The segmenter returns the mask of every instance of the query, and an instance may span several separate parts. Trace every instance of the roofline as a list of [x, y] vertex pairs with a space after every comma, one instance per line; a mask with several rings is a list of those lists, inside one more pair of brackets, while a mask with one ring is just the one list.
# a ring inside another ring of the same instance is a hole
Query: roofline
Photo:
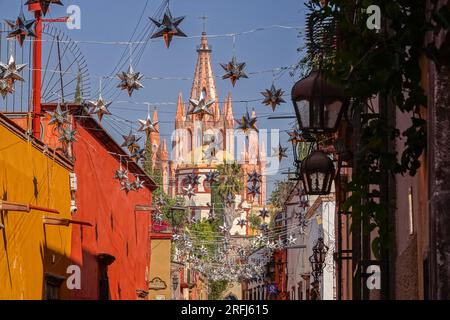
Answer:
[[[85, 129], [103, 145], [105, 149], [116, 154], [109, 154], [120, 162], [120, 158], [131, 158], [101, 125], [91, 116], [89, 115], [84, 117], [75, 117], [75, 122], [80, 125]], [[144, 170], [134, 161], [130, 161], [128, 164], [128, 169], [131, 173], [138, 174], [143, 181], [147, 182], [143, 185], [151, 191], [155, 191], [158, 187], [152, 178], [146, 174]], [[81, 115], [82, 105], [67, 102], [66, 107], [71, 110], [74, 115]], [[51, 104], [43, 104], [42, 106], [43, 110], [55, 108], [58, 104], [55, 103]]]
[[[8, 118], [7, 113], [0, 112], [0, 124], [2, 125], [15, 135], [20, 138], [25, 142], [30, 141], [33, 147], [39, 151], [65, 168], [73, 173], [74, 168], [74, 164], [70, 159], [59, 153], [55, 152], [55, 150], [49, 147], [42, 141], [31, 135], [28, 135], [26, 131], [12, 120]], [[43, 152], [47, 150], [46, 154]], [[18, 114], [16, 113], [10, 113], [13, 114]]]

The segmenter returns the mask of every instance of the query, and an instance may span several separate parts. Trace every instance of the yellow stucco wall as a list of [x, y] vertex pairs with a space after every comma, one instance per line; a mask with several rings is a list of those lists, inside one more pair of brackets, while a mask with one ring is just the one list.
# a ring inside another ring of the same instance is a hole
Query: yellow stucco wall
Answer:
[[[44, 273], [68, 277], [66, 271], [69, 264], [71, 244], [71, 227], [43, 225], [43, 216], [71, 219], [70, 206], [70, 191], [69, 166], [60, 164], [50, 156], [46, 155], [34, 145], [1, 121], [0, 126], [0, 199], [25, 204], [31, 204], [42, 207], [58, 210], [61, 214], [57, 215], [33, 210], [29, 213], [22, 212], [4, 211], [0, 212], [0, 222], [6, 227], [0, 233], [0, 299], [27, 299], [36, 300], [41, 299], [45, 296], [44, 287]], [[61, 288], [62, 299], [68, 293], [64, 282]]]
[[161, 299], [163, 296], [166, 301], [172, 299], [171, 292], [171, 274], [170, 270], [171, 258], [171, 239], [151, 239], [151, 252], [150, 271], [150, 275], [149, 280], [151, 281], [157, 277], [164, 281], [167, 287], [163, 290], [155, 290], [149, 289], [149, 294], [148, 299], [151, 300]]

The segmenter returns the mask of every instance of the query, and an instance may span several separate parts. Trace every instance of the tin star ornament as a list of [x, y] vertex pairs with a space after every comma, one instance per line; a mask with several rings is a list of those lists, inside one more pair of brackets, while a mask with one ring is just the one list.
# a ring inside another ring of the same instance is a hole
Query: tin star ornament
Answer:
[[224, 74], [222, 78], [223, 80], [228, 79], [230, 79], [233, 86], [234, 87], [237, 81], [238, 80], [242, 78], [248, 78], [244, 71], [246, 64], [247, 63], [238, 63], [236, 58], [234, 55], [232, 59], [228, 64], [220, 64], [221, 66], [225, 71], [225, 76]]
[[201, 118], [206, 114], [212, 116], [213, 116], [213, 112], [209, 108], [216, 102], [213, 100], [206, 101], [206, 90], [202, 90], [202, 91], [198, 100], [192, 99], [189, 100], [191, 107], [189, 111], [188, 112], [189, 115], [197, 115]]
[[235, 202], [235, 196], [233, 194], [229, 193], [224, 200], [225, 200], [225, 203], [229, 206], [233, 205]]
[[248, 109], [246, 113], [247, 114], [244, 114], [241, 120], [236, 120], [239, 125], [237, 129], [242, 131], [246, 134], [253, 130], [257, 132], [259, 132], [258, 128], [256, 127], [257, 117], [255, 117], [249, 114]]
[[[219, 226], [220, 233], [221, 231], [224, 235], [225, 234], [229, 232], [229, 229], [227, 225], [226, 224], [225, 222], [223, 225]], [[229, 244], [225, 243], [224, 243], [225, 246]]]
[[241, 227], [242, 228], [246, 226], [247, 224], [247, 223], [246, 219], [240, 219], [237, 221], [237, 225]]
[[77, 131], [72, 129], [68, 127], [62, 131], [60, 138], [59, 136], [59, 141], [65, 143], [72, 143], [77, 141], [76, 137], [77, 133]]
[[251, 185], [253, 186], [248, 187], [248, 192], [246, 192], [250, 195], [251, 195], [255, 196], [260, 194], [260, 186], [256, 185]]
[[189, 184], [193, 186], [196, 186], [200, 184], [200, 180], [199, 182], [200, 177], [196, 174], [194, 173], [192, 173], [188, 175], [186, 179], [187, 179], [188, 183]]
[[130, 97], [131, 97], [134, 91], [137, 90], [144, 88], [144, 87], [141, 82], [142, 78], [143, 80], [144, 75], [139, 72], [134, 72], [133, 68], [130, 64], [128, 71], [117, 74], [117, 76], [121, 81], [117, 87], [127, 91], [129, 96]]
[[137, 143], [140, 139], [141, 138], [137, 138], [133, 133], [131, 129], [130, 132], [128, 136], [122, 136], [124, 139], [124, 141], [121, 147], [125, 147], [129, 150], [132, 155], [134, 153], [141, 148], [139, 146]]
[[265, 219], [269, 217], [270, 216], [269, 212], [266, 208], [262, 208], [264, 209], [259, 211], [259, 216], [263, 219]]
[[138, 162], [141, 160], [143, 160], [145, 157], [145, 149], [143, 149], [137, 148], [133, 150], [133, 151], [130, 155], [130, 157], [133, 161]]
[[136, 176], [136, 178], [134, 182], [134, 188], [137, 190], [144, 189], [144, 181], [140, 180], [139, 176]]
[[61, 104], [60, 106], [59, 102], [54, 112], [46, 112], [50, 115], [50, 119], [48, 123], [50, 125], [54, 125], [58, 128], [60, 128], [64, 126], [68, 121], [67, 116], [69, 112], [70, 111], [65, 111], [63, 112], [61, 108]]
[[63, 6], [63, 3], [59, 0], [30, 0], [26, 2], [25, 5], [27, 5], [35, 3], [39, 3], [41, 7], [42, 11], [42, 12], [44, 15], [45, 16], [48, 12], [49, 6], [52, 4]]
[[277, 107], [283, 103], [287, 102], [282, 98], [285, 92], [281, 89], [276, 89], [275, 85], [271, 85], [273, 86], [269, 89], [266, 89], [266, 91], [261, 93], [265, 98], [263, 102], [263, 104], [267, 105], [272, 107], [273, 112], [275, 112]]
[[113, 103], [110, 101], [104, 101], [101, 94], [100, 94], [98, 99], [96, 101], [90, 100], [92, 101], [88, 101], [89, 104], [92, 108], [91, 114], [96, 114], [100, 122], [101, 122], [104, 115], [111, 115], [111, 114], [108, 109], [108, 107]]
[[290, 246], [295, 245], [297, 240], [293, 235], [290, 235], [288, 239], [287, 240], [287, 244]]
[[210, 184], [219, 182], [219, 176], [220, 176], [219, 172], [215, 171], [211, 171], [206, 174], [206, 178], [205, 180]]
[[158, 127], [159, 122], [153, 122], [153, 119], [152, 121], [151, 117], [149, 113], [148, 116], [146, 120], [138, 120], [141, 126], [138, 131], [141, 132], [145, 132], [148, 137], [151, 133], [159, 133]]
[[274, 151], [272, 155], [275, 156], [277, 156], [280, 162], [281, 162], [283, 158], [287, 158], [288, 156], [287, 154], [288, 148], [285, 148], [281, 146], [281, 143], [278, 148], [273, 148], [273, 152]]
[[22, 46], [26, 37], [30, 36], [33, 37], [37, 37], [33, 29], [33, 25], [35, 24], [36, 20], [27, 20], [22, 10], [20, 14], [15, 21], [11, 20], [4, 20], [9, 26], [12, 30], [12, 31], [8, 33], [7, 38], [8, 39], [12, 38], [16, 38], [21, 47]]
[[195, 196], [195, 189], [192, 185], [188, 185], [188, 187], [183, 188], [184, 192], [184, 195], [188, 197], [190, 199]]
[[122, 187], [121, 190], [126, 192], [127, 194], [131, 191], [134, 191], [135, 189], [134, 185], [128, 180], [126, 180], [121, 183]]
[[248, 183], [255, 183], [253, 184], [260, 183], [261, 181], [261, 177], [263, 176], [256, 171], [254, 171], [250, 174], [248, 174]]
[[116, 170], [115, 174], [114, 179], [116, 179], [120, 181], [127, 180], [128, 178], [128, 171], [124, 169], [120, 168], [121, 169]]
[[148, 18], [159, 28], [151, 37], [151, 39], [158, 38], [162, 37], [164, 40], [167, 48], [169, 48], [172, 40], [174, 36], [183, 37], [188, 37], [184, 32], [180, 30], [179, 25], [185, 18], [183, 15], [183, 17], [173, 18], [169, 8], [167, 8], [162, 20], [159, 21], [152, 18]]
[[12, 94], [15, 91], [11, 80], [7, 79], [2, 79], [2, 75], [0, 71], [0, 96], [1, 94], [4, 100], [8, 94]]
[[27, 66], [26, 64], [22, 64], [16, 65], [15, 60], [13, 55], [11, 55], [7, 64], [0, 62], [0, 71], [1, 77], [2, 79], [11, 80], [14, 84], [14, 81], [21, 81], [23, 82], [24, 80], [20, 74], [21, 71]]

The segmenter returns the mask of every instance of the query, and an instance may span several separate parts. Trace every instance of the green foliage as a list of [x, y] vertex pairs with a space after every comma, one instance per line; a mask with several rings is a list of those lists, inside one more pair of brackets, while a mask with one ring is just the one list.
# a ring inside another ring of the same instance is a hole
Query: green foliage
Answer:
[[275, 187], [271, 194], [269, 198], [269, 201], [277, 212], [278, 211], [284, 210], [285, 206], [285, 202], [286, 202], [291, 192], [295, 186], [295, 182], [290, 180], [288, 181], [277, 181], [275, 185]]
[[260, 227], [262, 223], [262, 218], [257, 215], [253, 213], [251, 215], [250, 213], [248, 220], [249, 218], [249, 224], [250, 228], [254, 229], [255, 230], [259, 230]]
[[223, 298], [223, 295], [226, 290], [227, 290], [229, 282], [227, 281], [213, 281], [209, 282], [210, 293], [209, 294], [209, 300], [219, 300]]
[[238, 194], [243, 190], [244, 186], [243, 179], [244, 179], [243, 174], [241, 170], [241, 166], [237, 162], [229, 163], [225, 162], [216, 168], [219, 173], [219, 177], [220, 181], [218, 185], [217, 190], [218, 194], [222, 197], [222, 199], [226, 198], [228, 194], [234, 194], [232, 195]]
[[[375, 201], [381, 191], [368, 188], [377, 181], [379, 172], [415, 175], [420, 166], [420, 158], [426, 149], [426, 122], [421, 116], [421, 108], [426, 107], [427, 99], [421, 81], [423, 76], [420, 61], [426, 56], [439, 66], [440, 62], [435, 45], [426, 43], [426, 34], [431, 31], [436, 34], [443, 29], [449, 29], [450, 11], [448, 5], [438, 10], [426, 8], [426, 0], [382, 0], [362, 1], [334, 0], [329, 2], [329, 6], [321, 8], [318, 0], [313, 0], [308, 5], [312, 18], [308, 19], [312, 29], [317, 24], [322, 32], [337, 35], [337, 46], [324, 47], [325, 56], [333, 58], [322, 61], [322, 67], [330, 80], [342, 84], [353, 101], [353, 113], [358, 114], [374, 111], [370, 101], [378, 95], [388, 109], [388, 113], [395, 113], [396, 109], [402, 112], [411, 114], [410, 126], [403, 133], [394, 127], [387, 118], [379, 117], [363, 123], [360, 142], [355, 163], [356, 170], [347, 190], [352, 193], [345, 204], [346, 210], [352, 209], [354, 223], [364, 219], [368, 222], [366, 232], [377, 230], [380, 236], [371, 243], [375, 255], [380, 256], [381, 252], [388, 248], [392, 237], [388, 219], [389, 204], [382, 205]], [[364, 10], [370, 5], [376, 5], [381, 9], [382, 21], [382, 30], [368, 30], [366, 23], [369, 16]], [[400, 155], [387, 148], [388, 142], [398, 138], [403, 138], [405, 147]], [[302, 60], [301, 66], [310, 68], [314, 66], [314, 61]], [[336, 23], [329, 24], [320, 23], [331, 19]]]

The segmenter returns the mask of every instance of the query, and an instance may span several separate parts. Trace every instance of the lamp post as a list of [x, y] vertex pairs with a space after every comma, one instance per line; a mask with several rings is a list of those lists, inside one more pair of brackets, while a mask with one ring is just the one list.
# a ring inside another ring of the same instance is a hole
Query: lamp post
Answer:
[[316, 70], [310, 73], [307, 77], [297, 82], [292, 89], [292, 99], [296, 115], [300, 129], [311, 134], [332, 133], [336, 132], [343, 114], [349, 104], [349, 100], [344, 94], [342, 89], [327, 82], [322, 71]]
[[310, 154], [307, 158], [302, 161], [300, 172], [306, 194], [311, 195], [326, 195], [330, 194], [333, 180], [335, 175], [335, 167], [333, 162], [329, 156], [324, 152], [320, 150], [316, 150]]

